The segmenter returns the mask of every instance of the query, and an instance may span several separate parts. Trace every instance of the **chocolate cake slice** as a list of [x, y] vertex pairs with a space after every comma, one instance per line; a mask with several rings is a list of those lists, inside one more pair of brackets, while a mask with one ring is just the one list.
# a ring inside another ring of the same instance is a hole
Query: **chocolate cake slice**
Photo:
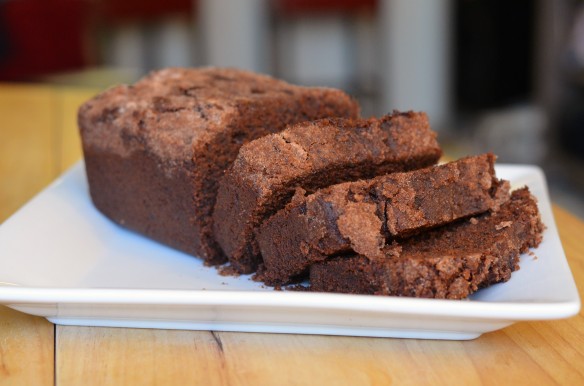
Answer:
[[461, 299], [484, 287], [509, 280], [512, 272], [519, 268], [519, 256], [531, 247], [537, 247], [541, 241], [543, 228], [535, 199], [526, 188], [512, 192], [510, 199], [496, 212], [491, 212], [432, 230], [386, 247], [384, 256], [376, 258], [355, 254], [342, 255], [310, 266], [310, 287], [312, 291], [436, 298]]
[[427, 229], [490, 210], [495, 210], [509, 198], [509, 184], [496, 178], [494, 167], [495, 155], [483, 154], [440, 165], [413, 171], [386, 175], [367, 180], [338, 184], [317, 191], [313, 194], [305, 196], [300, 192], [287, 207], [264, 222], [256, 233], [264, 265], [258, 277], [270, 285], [282, 285], [300, 279], [310, 265], [332, 255], [353, 252], [372, 258], [383, 257], [383, 248], [395, 238], [403, 238]]
[[122, 85], [109, 89], [84, 104], [79, 111], [78, 118], [91, 196], [96, 207], [115, 222], [178, 249], [205, 259], [210, 264], [223, 263], [225, 257], [214, 241], [211, 216], [216, 197], [218, 179], [235, 158], [242, 145], [256, 138], [282, 130], [288, 124], [328, 117], [358, 117], [358, 104], [342, 91], [324, 88], [310, 88], [295, 86], [270, 77], [233, 69], [204, 68], [200, 69], [170, 68], [151, 73], [132, 86]]
[[394, 172], [416, 169], [435, 164], [441, 155], [441, 150], [436, 140], [436, 134], [430, 130], [427, 116], [423, 113], [408, 112], [388, 115], [378, 119], [327, 119], [294, 125], [280, 133], [267, 136], [254, 141], [242, 147], [237, 158], [220, 183], [215, 209], [213, 214], [215, 237], [234, 268], [241, 273], [254, 272], [261, 261], [259, 248], [253, 232], [265, 219], [278, 211], [291, 199], [296, 189], [301, 188], [309, 192], [344, 181], [351, 181]]

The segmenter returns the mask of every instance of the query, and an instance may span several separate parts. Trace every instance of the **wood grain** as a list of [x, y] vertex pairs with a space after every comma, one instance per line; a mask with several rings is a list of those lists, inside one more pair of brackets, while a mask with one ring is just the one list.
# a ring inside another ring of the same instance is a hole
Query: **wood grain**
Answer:
[[[32, 85], [0, 84], [0, 223], [48, 184], [64, 170], [81, 157], [81, 151], [77, 131], [75, 111], [81, 103], [95, 93], [95, 89], [58, 88], [44, 85]], [[44, 319], [27, 315], [0, 305], [0, 384], [44, 385], [53, 384], [54, 374], [54, 347], [55, 341], [54, 326]]]
[[57, 167], [60, 171], [64, 171], [82, 158], [82, 150], [78, 127], [77, 126], [77, 111], [79, 106], [97, 93], [97, 89], [90, 89], [70, 87], [60, 87], [57, 92], [58, 118], [58, 123], [55, 131], [57, 150]]
[[45, 86], [0, 85], [0, 178], [2, 182], [0, 186], [0, 222], [5, 219], [57, 176], [58, 172], [55, 161], [55, 139], [53, 130], [57, 115], [55, 108], [55, 92], [51, 87]]
[[52, 385], [54, 378], [54, 326], [45, 319], [24, 314], [0, 305], [0, 385]]
[[221, 350], [211, 332], [200, 332], [163, 330], [72, 327], [58, 326], [56, 338], [56, 380], [59, 385], [131, 385], [170, 384], [177, 385], [192, 384], [204, 380], [206, 385], [225, 385], [224, 372]]
[[82, 153], [76, 118], [78, 107], [98, 91], [93, 89], [36, 85], [20, 85], [0, 84], [0, 148], [0, 190], [0, 222], [3, 221], [66, 169], [82, 158]]
[[[107, 384], [113, 380], [118, 384], [152, 384], [170, 380], [174, 383], [191, 383], [215, 385], [265, 385], [324, 384], [347, 385], [427, 384], [448, 385], [453, 384], [582, 384], [584, 365], [579, 341], [569, 342], [557, 335], [565, 322], [522, 323], [502, 331], [487, 334], [474, 341], [436, 341], [243, 333], [171, 331], [69, 327], [57, 327], [57, 382], [65, 385], [89, 382], [83, 374], [92, 374], [90, 384]], [[542, 340], [541, 331], [550, 333], [549, 341]], [[582, 326], [577, 333], [582, 338]]]
[[[57, 174], [54, 130], [57, 114], [55, 107], [55, 90], [49, 86], [26, 85], [8, 85], [2, 84], [0, 90], [0, 223], [4, 220], [55, 178]], [[44, 319], [27, 315], [0, 305], [0, 384], [44, 385], [53, 384], [54, 372], [54, 326]]]

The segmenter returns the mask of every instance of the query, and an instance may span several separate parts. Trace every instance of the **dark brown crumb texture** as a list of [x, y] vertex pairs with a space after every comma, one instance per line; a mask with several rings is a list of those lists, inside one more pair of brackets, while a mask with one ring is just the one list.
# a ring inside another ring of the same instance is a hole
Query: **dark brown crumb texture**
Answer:
[[133, 85], [119, 85], [103, 92], [79, 107], [78, 119], [91, 198], [98, 209], [116, 223], [216, 265], [230, 261], [218, 270], [224, 276], [258, 271], [255, 278], [277, 288], [309, 278], [309, 287], [298, 285], [297, 290], [435, 298], [462, 299], [483, 287], [508, 280], [519, 265], [519, 255], [540, 244], [543, 228], [535, 199], [525, 187], [509, 194], [509, 182], [496, 179], [493, 154], [484, 154], [433, 167], [442, 153], [425, 113], [397, 112], [380, 118], [360, 119], [358, 103], [341, 90], [295, 86], [270, 77], [241, 70], [210, 68], [169, 68], [153, 72]]
[[328, 117], [357, 117], [359, 112], [358, 104], [342, 91], [332, 89], [298, 87], [270, 77], [233, 69], [204, 68], [200, 69], [170, 68], [152, 73], [133, 85], [123, 85], [111, 88], [85, 103], [79, 110], [78, 118], [91, 196], [96, 207], [115, 222], [178, 249], [205, 259], [208, 264], [224, 263], [225, 258], [213, 237], [211, 213], [215, 202], [218, 179], [235, 158], [240, 147], [253, 139], [282, 130], [287, 124]]
[[403, 296], [433, 298], [463, 299], [479, 289], [492, 284], [509, 280], [512, 272], [519, 268], [519, 256], [531, 247], [537, 247], [541, 241], [543, 228], [535, 199], [530, 194], [526, 187], [513, 192], [509, 201], [502, 205], [498, 211], [481, 215], [473, 218], [432, 230], [386, 247], [385, 257], [372, 259], [360, 255], [352, 254], [337, 257], [312, 265], [310, 269], [310, 283], [312, 291]]
[[216, 239], [232, 265], [240, 272], [247, 273], [255, 271], [261, 261], [259, 249], [254, 233], [255, 229], [267, 218], [283, 207], [291, 198], [298, 187], [309, 192], [344, 181], [352, 181], [388, 173], [422, 168], [436, 163], [441, 155], [441, 150], [436, 140], [436, 134], [430, 130], [427, 116], [423, 113], [408, 112], [388, 115], [378, 119], [327, 119], [295, 125], [280, 133], [263, 137], [242, 147], [238, 156], [220, 183], [214, 215], [214, 228]]
[[256, 233], [264, 265], [260, 277], [268, 284], [286, 284], [300, 278], [312, 263], [322, 261], [330, 256], [352, 252], [372, 258], [381, 257], [386, 244], [397, 238], [401, 238], [466, 217], [496, 209], [509, 198], [509, 183], [497, 180], [494, 169], [495, 155], [483, 154], [440, 165], [414, 171], [391, 174], [370, 179], [333, 185], [306, 196], [299, 192], [292, 203], [264, 222]]

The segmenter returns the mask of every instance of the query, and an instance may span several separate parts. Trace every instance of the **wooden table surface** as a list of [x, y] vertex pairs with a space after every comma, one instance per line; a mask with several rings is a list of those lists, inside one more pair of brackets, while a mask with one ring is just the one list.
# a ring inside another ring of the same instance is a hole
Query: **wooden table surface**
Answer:
[[[443, 341], [217, 332], [55, 326], [42, 318], [27, 315], [0, 305], [0, 384], [34, 385], [57, 384], [62, 385], [151, 384], [257, 385], [318, 384], [334, 385], [439, 384], [584, 384], [584, 313], [565, 320], [538, 322], [521, 322], [471, 341]], [[0, 85], [0, 223], [81, 156], [75, 120], [78, 105], [93, 94], [95, 90], [50, 86]], [[582, 298], [584, 285], [584, 222], [555, 205], [554, 212], [563, 245]]]

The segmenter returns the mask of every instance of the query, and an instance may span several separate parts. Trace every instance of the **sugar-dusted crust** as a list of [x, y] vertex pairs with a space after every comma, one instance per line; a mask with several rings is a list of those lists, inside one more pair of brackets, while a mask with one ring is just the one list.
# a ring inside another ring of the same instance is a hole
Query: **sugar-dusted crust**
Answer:
[[378, 119], [327, 119], [295, 125], [280, 133], [267, 136], [243, 146], [232, 166], [226, 173], [220, 184], [214, 218], [216, 238], [232, 265], [240, 272], [246, 273], [253, 272], [261, 261], [259, 249], [254, 234], [255, 229], [268, 217], [278, 211], [290, 200], [298, 187], [310, 192], [340, 182], [372, 177], [392, 172], [416, 169], [434, 164], [440, 157], [441, 151], [436, 139], [436, 134], [430, 129], [426, 113], [407, 112], [388, 115]]
[[543, 228], [535, 199], [530, 194], [526, 187], [513, 192], [510, 199], [496, 212], [488, 213], [432, 230], [386, 247], [385, 257], [372, 259], [362, 255], [352, 254], [337, 257], [312, 265], [310, 269], [310, 284], [313, 291], [437, 298], [461, 299], [488, 285], [509, 280], [512, 272], [519, 268], [519, 256], [531, 247], [537, 247], [541, 241]]
[[225, 258], [214, 241], [211, 215], [217, 193], [217, 181], [236, 156], [241, 145], [261, 136], [282, 130], [288, 124], [332, 116], [357, 117], [359, 108], [356, 102], [340, 90], [294, 86], [270, 77], [233, 69], [204, 68], [200, 69], [171, 68], [153, 72], [132, 86], [124, 85], [113, 87], [87, 102], [80, 108], [78, 117], [91, 195], [96, 207], [115, 222], [176, 248], [201, 257], [211, 264], [224, 262]]

